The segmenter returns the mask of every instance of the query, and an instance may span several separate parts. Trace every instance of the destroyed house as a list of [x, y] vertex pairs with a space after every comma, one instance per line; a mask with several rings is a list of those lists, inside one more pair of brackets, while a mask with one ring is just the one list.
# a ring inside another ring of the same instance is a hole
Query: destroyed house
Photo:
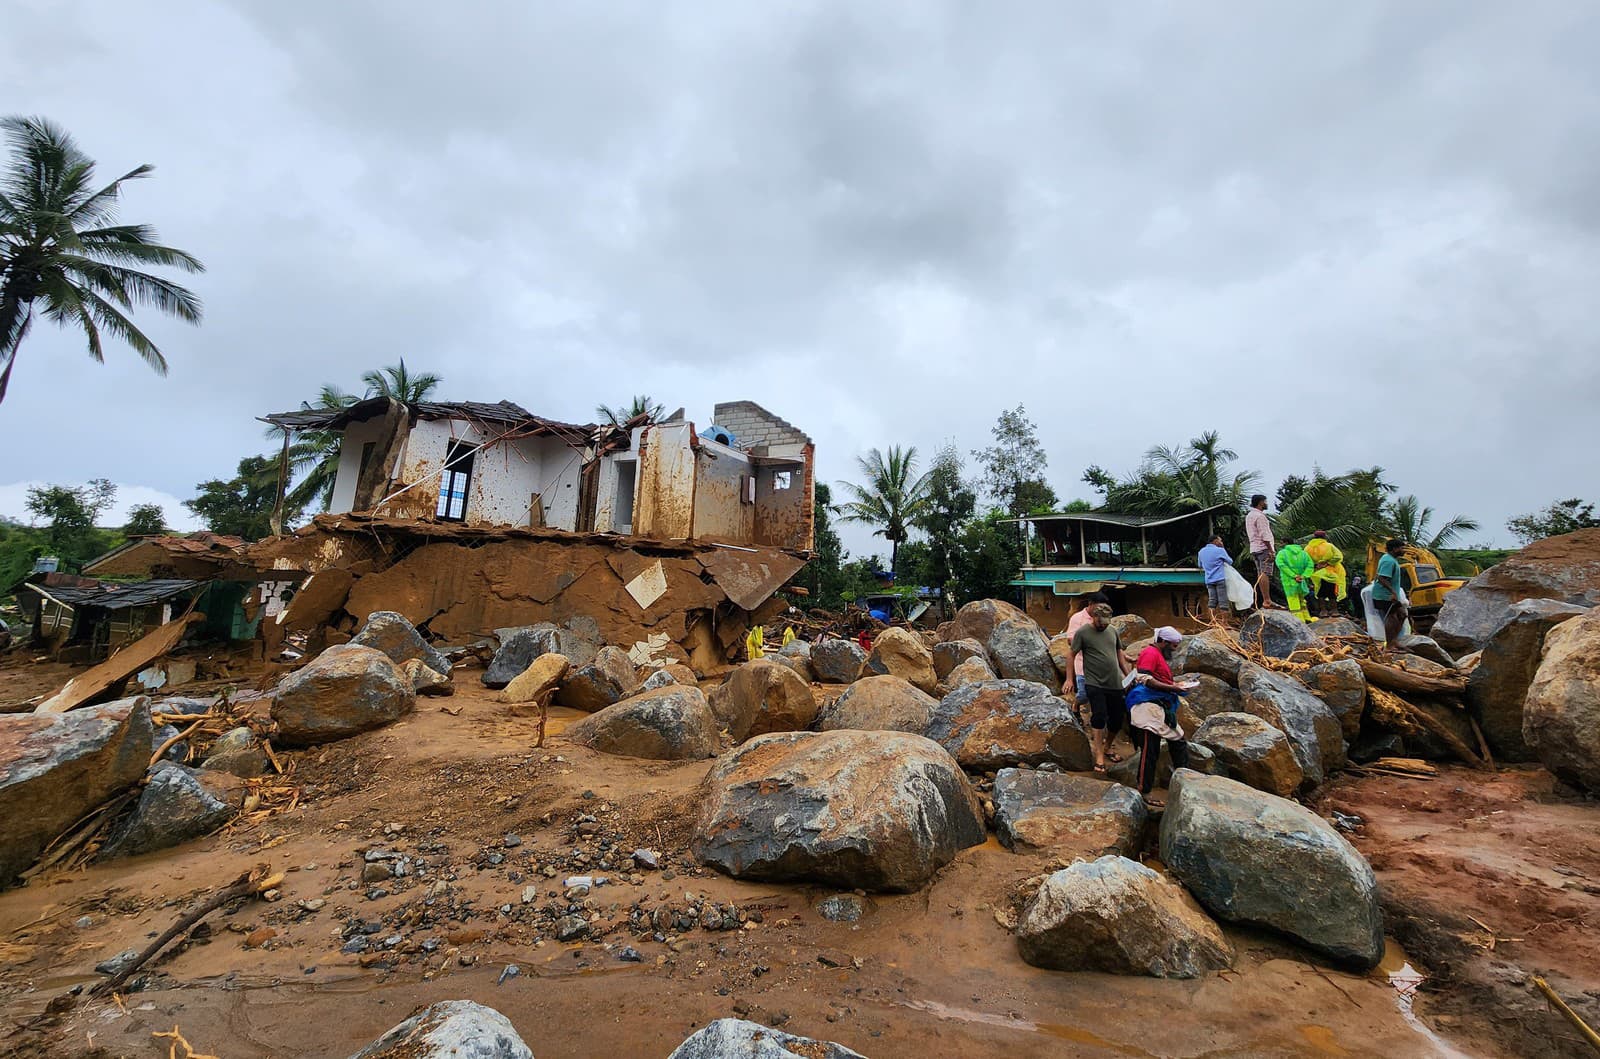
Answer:
[[342, 447], [329, 511], [483, 526], [527, 527], [805, 550], [812, 548], [814, 447], [806, 434], [750, 401], [716, 405], [712, 424], [700, 431], [680, 413], [661, 423], [641, 417], [621, 425], [570, 424], [537, 416], [511, 402], [417, 402], [409, 405], [373, 397], [339, 410], [301, 410], [262, 417], [289, 435], [310, 432], [338, 433]]
[[1086, 596], [1098, 592], [1106, 594], [1116, 614], [1135, 613], [1154, 626], [1173, 625], [1188, 632], [1199, 629], [1194, 616], [1203, 613], [1205, 602], [1204, 577], [1196, 556], [1213, 532], [1215, 517], [1228, 508], [1220, 506], [1194, 512], [1158, 516], [1094, 512], [1032, 516], [1015, 520], [1026, 537], [1027, 562], [1011, 585], [1023, 591], [1026, 612], [1050, 635], [1061, 633]]

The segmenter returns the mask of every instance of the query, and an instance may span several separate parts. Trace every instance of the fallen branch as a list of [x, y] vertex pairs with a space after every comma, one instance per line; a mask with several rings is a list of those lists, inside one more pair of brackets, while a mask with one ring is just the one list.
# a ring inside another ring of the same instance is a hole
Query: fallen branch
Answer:
[[1394, 693], [1377, 686], [1369, 686], [1369, 694], [1375, 718], [1381, 722], [1411, 732], [1425, 731], [1443, 742], [1455, 755], [1475, 769], [1486, 770], [1490, 767], [1446, 725]]
[[1465, 693], [1466, 677], [1457, 675], [1448, 677], [1426, 676], [1364, 658], [1356, 657], [1357, 662], [1361, 667], [1369, 686], [1373, 685], [1395, 692], [1424, 695], [1460, 695]]
[[1477, 721], [1469, 713], [1468, 718], [1482, 756], [1487, 763], [1489, 770], [1498, 771], [1485, 737]]
[[[190, 1044], [182, 1035], [176, 1023], [171, 1031], [160, 1031], [152, 1033], [152, 1037], [158, 1039], [169, 1039], [173, 1042], [169, 1047], [169, 1059], [220, 1059], [214, 1055], [195, 1052]], [[180, 1057], [177, 1053], [177, 1048], [181, 1045], [184, 1050], [184, 1055]]]
[[149, 767], [153, 767], [163, 759], [167, 751], [173, 746], [192, 735], [205, 721], [205, 717], [200, 720], [197, 720], [187, 728], [167, 739], [153, 754], [149, 763]]
[[1533, 983], [1546, 997], [1573, 1025], [1596, 1052], [1600, 1054], [1600, 1036], [1551, 988], [1543, 977], [1533, 976]]
[[122, 970], [110, 978], [99, 983], [90, 990], [91, 995], [100, 996], [115, 990], [151, 959], [170, 941], [188, 931], [212, 911], [237, 899], [260, 893], [282, 881], [282, 875], [267, 877], [267, 869], [262, 865], [253, 871], [244, 874], [181, 917], [143, 950]]

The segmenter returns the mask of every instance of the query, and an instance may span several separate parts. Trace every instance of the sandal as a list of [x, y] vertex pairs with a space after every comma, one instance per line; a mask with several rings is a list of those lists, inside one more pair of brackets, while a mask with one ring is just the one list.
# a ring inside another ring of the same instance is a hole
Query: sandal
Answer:
[[1120, 755], [1112, 751], [1106, 750], [1106, 760], [1112, 763], [1120, 763], [1124, 760]]
[[1100, 774], [1105, 774], [1107, 771], [1107, 766], [1103, 763], [1098, 763], [1093, 765], [1093, 772]]
[[1144, 801], [1148, 809], [1165, 809], [1165, 802], [1163, 799], [1145, 796]]

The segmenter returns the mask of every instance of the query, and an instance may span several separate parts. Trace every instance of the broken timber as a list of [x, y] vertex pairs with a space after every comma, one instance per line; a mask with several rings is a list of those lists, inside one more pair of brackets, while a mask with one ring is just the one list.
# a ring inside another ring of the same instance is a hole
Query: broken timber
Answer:
[[105, 661], [72, 679], [55, 695], [36, 708], [36, 713], [61, 713], [89, 704], [116, 690], [132, 675], [167, 654], [177, 646], [189, 624], [204, 619], [205, 615], [192, 611], [157, 628], [140, 639], [122, 648]]

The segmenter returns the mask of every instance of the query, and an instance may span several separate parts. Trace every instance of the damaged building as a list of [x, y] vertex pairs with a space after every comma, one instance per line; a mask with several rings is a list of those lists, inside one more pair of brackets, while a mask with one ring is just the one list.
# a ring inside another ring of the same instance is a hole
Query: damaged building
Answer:
[[285, 610], [262, 628], [268, 643], [298, 631], [335, 643], [373, 610], [394, 610], [443, 641], [460, 642], [509, 626], [586, 616], [609, 642], [673, 644], [668, 650], [707, 670], [728, 660], [749, 629], [785, 608], [777, 590], [805, 565], [813, 539], [814, 445], [801, 430], [750, 401], [719, 404], [703, 431], [680, 412], [657, 423], [644, 417], [619, 425], [570, 424], [537, 416], [510, 402], [418, 402], [409, 406], [380, 397], [340, 410], [287, 412], [263, 418], [289, 435], [309, 431], [338, 433], [341, 453], [329, 512], [294, 534], [272, 538], [247, 549], [261, 575], [299, 581]]

